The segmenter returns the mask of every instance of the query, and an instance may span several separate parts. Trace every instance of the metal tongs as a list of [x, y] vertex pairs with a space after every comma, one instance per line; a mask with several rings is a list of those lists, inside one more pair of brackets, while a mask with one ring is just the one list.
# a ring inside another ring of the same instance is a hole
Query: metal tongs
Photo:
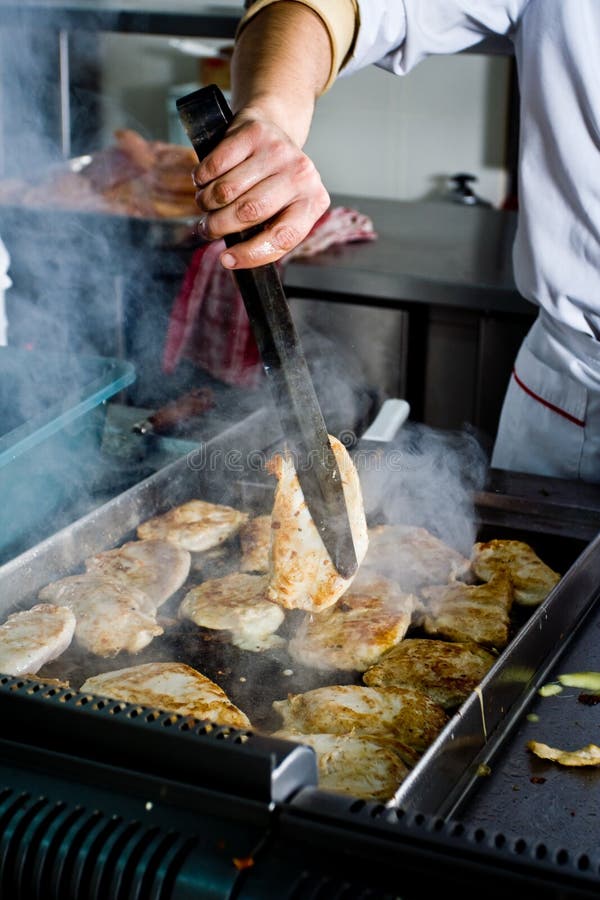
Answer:
[[[349, 577], [356, 571], [357, 561], [340, 474], [306, 361], [277, 269], [272, 263], [258, 268], [233, 271], [235, 276], [261, 356], [288, 448], [292, 454], [297, 474], [308, 508], [334, 566], [342, 576]], [[176, 104], [181, 121], [200, 161], [221, 141], [234, 115], [217, 85], [210, 85], [178, 99]], [[225, 243], [229, 247], [260, 231], [260, 227], [226, 236]]]

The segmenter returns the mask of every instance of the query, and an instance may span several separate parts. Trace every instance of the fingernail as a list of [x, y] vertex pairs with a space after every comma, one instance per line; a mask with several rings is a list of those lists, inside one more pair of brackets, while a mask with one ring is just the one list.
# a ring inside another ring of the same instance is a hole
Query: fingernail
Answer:
[[231, 268], [235, 267], [236, 263], [236, 258], [230, 253], [226, 253], [221, 256], [221, 261], [222, 265], [226, 268]]

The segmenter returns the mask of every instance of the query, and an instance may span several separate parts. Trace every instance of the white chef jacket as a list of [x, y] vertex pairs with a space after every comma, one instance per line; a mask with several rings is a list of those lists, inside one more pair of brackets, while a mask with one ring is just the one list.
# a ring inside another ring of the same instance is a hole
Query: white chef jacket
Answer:
[[405, 74], [427, 55], [453, 53], [472, 47], [485, 37], [500, 35], [512, 40], [518, 68], [521, 97], [519, 184], [519, 217], [513, 255], [516, 284], [521, 294], [543, 311], [518, 356], [504, 406], [492, 464], [502, 468], [600, 481], [600, 397], [600, 0], [358, 0], [360, 23], [353, 52], [341, 74], [346, 75], [372, 63], [397, 74]]
[[522, 101], [519, 198], [521, 210], [514, 252], [515, 279], [521, 295], [543, 306], [555, 318], [577, 330], [600, 337], [600, 0], [359, 0], [360, 24], [353, 56], [342, 71], [345, 75], [372, 62], [397, 74], [404, 74], [427, 55], [453, 53], [470, 47], [493, 34], [507, 36], [514, 43]]

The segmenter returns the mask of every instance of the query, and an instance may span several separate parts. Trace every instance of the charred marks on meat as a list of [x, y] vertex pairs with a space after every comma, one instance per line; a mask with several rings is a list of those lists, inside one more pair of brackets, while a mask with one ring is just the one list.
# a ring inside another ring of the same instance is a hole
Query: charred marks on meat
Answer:
[[513, 634], [513, 606], [539, 604], [561, 577], [545, 565], [526, 543], [498, 540], [474, 544], [468, 558], [422, 526], [382, 524], [367, 527], [355, 468], [343, 447], [333, 443], [343, 477], [351, 523], [361, 565], [354, 579], [343, 580], [333, 569], [305, 507], [296, 475], [280, 455], [270, 469], [278, 479], [272, 509], [258, 513], [194, 499], [139, 524], [136, 538], [84, 560], [84, 570], [46, 585], [29, 609], [11, 615], [0, 629], [0, 668], [7, 673], [59, 680], [77, 689], [233, 727], [248, 728], [310, 745], [316, 751], [321, 787], [367, 799], [388, 800], [457, 708], [475, 689]]

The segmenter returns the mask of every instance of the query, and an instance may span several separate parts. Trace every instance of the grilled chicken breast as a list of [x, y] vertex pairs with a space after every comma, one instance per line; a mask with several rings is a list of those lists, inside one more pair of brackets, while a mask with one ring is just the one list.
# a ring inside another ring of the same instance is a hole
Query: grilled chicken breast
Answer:
[[[284, 607], [318, 611], [334, 604], [352, 582], [352, 578], [344, 578], [335, 569], [306, 505], [291, 457], [278, 454], [271, 461], [269, 467], [278, 480], [272, 513], [269, 598]], [[340, 441], [330, 435], [330, 441], [340, 472], [358, 563], [364, 558], [368, 544], [367, 529], [359, 478], [350, 456]]]
[[312, 615], [289, 642], [288, 649], [291, 656], [301, 664], [324, 670], [337, 669], [363, 671], [375, 662], [387, 650], [401, 641], [410, 625], [416, 598], [410, 594], [404, 594], [393, 582], [383, 579], [364, 581], [361, 577], [333, 607]]
[[44, 664], [59, 657], [69, 646], [74, 634], [76, 621], [73, 613], [67, 606], [42, 603], [35, 605], [29, 609], [11, 614], [0, 627], [0, 672], [9, 675], [35, 674]]
[[273, 708], [282, 716], [284, 729], [308, 733], [353, 734], [383, 735], [398, 741], [421, 753], [427, 748], [447, 721], [447, 716], [442, 707], [422, 692], [412, 688], [392, 686], [377, 688], [351, 684], [320, 687], [301, 694], [289, 695], [287, 699], [273, 702]]
[[513, 583], [516, 603], [528, 606], [539, 605], [559, 581], [561, 576], [546, 565], [529, 545], [523, 542], [514, 540], [493, 540], [473, 545], [472, 568], [476, 575], [484, 581], [489, 581], [498, 571], [503, 569], [507, 571]]
[[156, 622], [154, 604], [147, 594], [134, 586], [130, 586], [119, 580], [90, 572], [61, 579], [44, 587], [38, 594], [39, 599], [67, 606], [74, 613], [76, 621], [75, 638], [82, 647], [101, 657], [111, 657], [122, 651], [136, 653], [148, 645], [154, 637], [163, 633], [163, 629]]
[[249, 517], [249, 514], [225, 505], [215, 504], [200, 500], [191, 500], [172, 509], [166, 513], [152, 518], [138, 526], [137, 535], [141, 540], [153, 539], [166, 540], [188, 551], [197, 552], [209, 549], [234, 536]]
[[225, 692], [214, 682], [190, 666], [175, 662], [158, 662], [145, 664], [104, 673], [87, 679], [79, 691], [93, 693], [124, 701], [216, 723], [244, 729], [250, 727], [250, 722], [246, 715], [230, 701]]
[[496, 660], [492, 654], [476, 644], [463, 642], [451, 642], [432, 639], [410, 638], [403, 641], [381, 657], [379, 661], [364, 673], [363, 680], [366, 685], [379, 687], [392, 685], [410, 687], [427, 695], [443, 708], [448, 709], [460, 705], [480, 682]]
[[266, 574], [269, 570], [269, 559], [271, 536], [271, 515], [261, 515], [251, 519], [240, 529], [240, 540], [242, 555], [240, 566], [240, 572]]
[[179, 617], [190, 619], [198, 625], [206, 628], [230, 631], [232, 643], [243, 649], [257, 651], [283, 645], [285, 640], [273, 634], [284, 621], [284, 613], [280, 607], [266, 599], [267, 593], [268, 577], [243, 573], [234, 573], [219, 579], [208, 580], [186, 593], [179, 610]]
[[360, 735], [306, 734], [289, 730], [281, 730], [271, 735], [277, 738], [306, 744], [315, 750], [317, 759], [319, 787], [365, 800], [387, 800], [392, 798], [396, 790], [409, 773], [410, 768], [397, 753], [391, 744], [373, 737]]
[[405, 592], [418, 592], [423, 586], [441, 584], [462, 576], [468, 572], [471, 561], [423, 528], [411, 526], [387, 524], [369, 528], [369, 547], [362, 566], [362, 571], [370, 571], [396, 581]]
[[167, 541], [161, 540], [142, 540], [128, 542], [118, 548], [98, 553], [85, 561], [86, 571], [108, 576], [121, 581], [125, 584], [138, 587], [151, 598], [157, 609], [181, 587], [189, 574], [191, 559], [189, 552]]
[[422, 621], [423, 627], [428, 634], [456, 641], [472, 641], [489, 647], [501, 649], [509, 642], [510, 612], [514, 597], [512, 582], [505, 571], [499, 570], [488, 582], [480, 585], [469, 585], [461, 582], [424, 588], [420, 591], [426, 605]]

